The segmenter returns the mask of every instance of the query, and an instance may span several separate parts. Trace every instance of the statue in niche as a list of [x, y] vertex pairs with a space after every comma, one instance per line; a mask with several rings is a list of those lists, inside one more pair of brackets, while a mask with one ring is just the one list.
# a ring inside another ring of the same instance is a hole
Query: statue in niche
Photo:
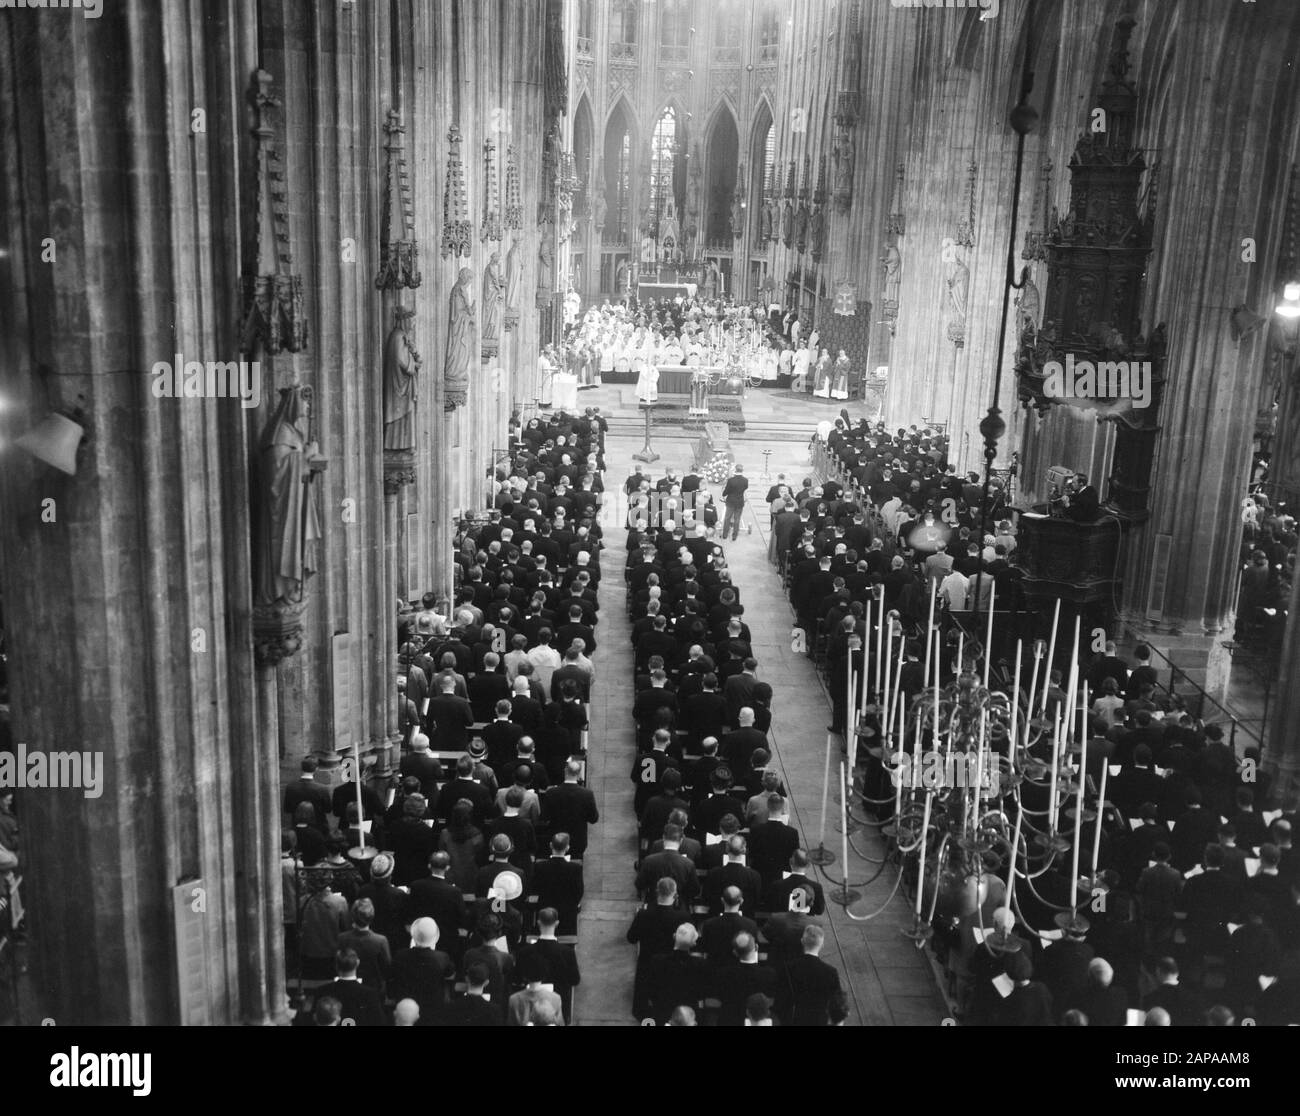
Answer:
[[538, 288], [542, 290], [548, 290], [552, 288], [554, 265], [554, 247], [553, 243], [554, 229], [554, 223], [548, 220], [542, 224], [540, 228], [538, 258], [539, 265]]
[[463, 405], [467, 400], [470, 369], [476, 356], [476, 333], [475, 310], [472, 298], [473, 271], [468, 267], [460, 269], [457, 280], [449, 296], [449, 323], [444, 375], [444, 406], [447, 411]]
[[324, 459], [310, 438], [310, 413], [305, 388], [298, 386], [280, 389], [280, 403], [260, 442], [258, 453], [258, 476], [257, 543], [254, 555], [255, 585], [255, 605], [266, 608], [302, 603], [305, 583], [317, 568], [317, 546], [322, 535], [320, 518], [312, 485], [315, 475], [324, 468]]
[[835, 151], [834, 187], [836, 193], [842, 194], [851, 193], [853, 173], [854, 147], [851, 135], [845, 130]]
[[384, 416], [384, 450], [413, 450], [416, 444], [415, 414], [417, 394], [417, 382], [422, 360], [411, 344], [407, 331], [409, 322], [414, 315], [414, 310], [399, 306], [394, 312], [394, 324], [385, 342], [382, 368]]
[[717, 269], [715, 263], [709, 262], [705, 267], [704, 271], [703, 294], [706, 299], [711, 299], [715, 297], [717, 292]]
[[782, 239], [788, 248], [792, 242], [794, 226], [794, 206], [792, 201], [787, 200], [785, 204], [784, 211], [782, 217]]
[[953, 269], [946, 282], [948, 306], [952, 320], [964, 325], [966, 319], [970, 277], [968, 265], [958, 256]]
[[825, 220], [822, 209], [819, 205], [814, 211], [810, 219], [809, 242], [813, 255], [818, 256], [822, 255], [825, 226]]
[[731, 231], [734, 239], [740, 239], [744, 233], [745, 206], [741, 197], [737, 194], [733, 199], [731, 218]]
[[1022, 271], [1022, 289], [1016, 301], [1017, 321], [1017, 336], [1030, 339], [1031, 344], [1038, 331], [1038, 325], [1041, 308], [1041, 299], [1040, 294], [1027, 267]]
[[896, 245], [892, 244], [886, 246], [885, 252], [880, 259], [884, 273], [884, 301], [886, 305], [897, 308], [901, 283], [901, 253]]
[[602, 230], [606, 222], [607, 210], [607, 202], [603, 179], [599, 179], [593, 193], [591, 212], [593, 224], [597, 231]]
[[775, 222], [774, 217], [775, 203], [769, 199], [763, 204], [761, 216], [760, 235], [761, 241], [766, 242], [775, 238]]
[[514, 237], [506, 258], [504, 294], [505, 310], [505, 329], [510, 330], [518, 316], [520, 287], [522, 276], [518, 237]]
[[493, 251], [484, 270], [482, 297], [482, 338], [486, 355], [489, 350], [495, 354], [501, 331], [501, 310], [505, 287], [505, 282], [501, 272], [499, 252]]

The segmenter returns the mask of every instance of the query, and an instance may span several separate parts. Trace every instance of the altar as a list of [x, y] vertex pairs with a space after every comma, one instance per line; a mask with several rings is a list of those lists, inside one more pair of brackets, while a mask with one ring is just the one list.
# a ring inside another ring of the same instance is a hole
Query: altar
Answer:
[[692, 299], [696, 297], [698, 286], [694, 283], [675, 283], [639, 282], [637, 286], [637, 296], [639, 300], [644, 301], [648, 299], [665, 300], [672, 300], [680, 297], [684, 299]]
[[730, 377], [728, 368], [718, 365], [704, 365], [694, 366], [673, 365], [659, 367], [658, 390], [660, 394], [691, 395], [693, 377], [696, 372], [709, 374], [712, 382], [708, 394], [733, 395], [743, 396], [745, 382], [743, 374], [737, 372], [735, 378]]

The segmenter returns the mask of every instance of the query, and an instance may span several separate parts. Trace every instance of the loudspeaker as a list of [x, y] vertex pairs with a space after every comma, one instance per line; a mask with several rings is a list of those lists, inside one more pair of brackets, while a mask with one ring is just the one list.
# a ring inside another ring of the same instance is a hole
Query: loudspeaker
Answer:
[[15, 444], [40, 460], [69, 475], [76, 475], [76, 454], [84, 433], [83, 427], [64, 415], [57, 413], [51, 413], [29, 432], [16, 439]]

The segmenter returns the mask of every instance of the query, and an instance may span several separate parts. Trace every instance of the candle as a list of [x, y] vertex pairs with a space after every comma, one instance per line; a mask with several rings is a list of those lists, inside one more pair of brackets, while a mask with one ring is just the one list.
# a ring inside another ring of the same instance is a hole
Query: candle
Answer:
[[1056, 798], [1058, 774], [1060, 723], [1060, 706], [1054, 711], [1052, 738], [1052, 755], [1050, 779], [1049, 816], [1049, 833], [1055, 836], [1056, 828], [1057, 806]]
[[989, 684], [992, 655], [992, 643], [995, 601], [996, 583], [992, 582], [990, 586], [990, 596], [988, 612], [987, 630], [984, 653], [985, 659], [983, 677], [983, 685], [986, 690]]
[[1010, 734], [1008, 749], [1008, 759], [1014, 764], [1016, 752], [1018, 723], [1019, 694], [1022, 650], [1022, 640], [1017, 639], [1015, 666], [1011, 689]]
[[852, 641], [854, 637], [850, 637], [847, 660], [847, 682], [844, 731], [845, 731], [845, 756], [851, 770], [855, 761], [856, 734], [855, 730], [856, 704], [854, 697], [854, 684], [855, 676]]
[[364, 813], [361, 780], [362, 765], [359, 742], [354, 743], [355, 759], [355, 772], [357, 805], [358, 847], [363, 850], [366, 846], [365, 832], [363, 827]]
[[1082, 835], [1082, 817], [1083, 813], [1087, 742], [1086, 737], [1082, 743], [1076, 800], [1076, 811], [1075, 828], [1072, 855], [1071, 888], [1071, 901], [1072, 915], [1077, 913], [1078, 885], [1077, 887], [1080, 850]]
[[890, 693], [892, 645], [894, 630], [894, 618], [891, 612], [886, 621], [888, 628], [884, 641], [884, 675], [883, 680], [884, 690], [878, 694], [882, 716], [887, 719], [890, 707]]
[[872, 628], [872, 612], [873, 596], [868, 596], [865, 603], [865, 623], [862, 644], [862, 659], [860, 709], [860, 717], [865, 717], [868, 704], [868, 690], [870, 637]]
[[964, 631], [959, 628], [955, 672], [959, 677], [964, 668]]
[[[927, 638], [926, 655], [923, 672], [923, 677], [928, 679], [930, 675], [930, 646], [929, 635], [934, 629], [934, 617], [937, 582], [929, 581], [929, 612], [927, 624]], [[934, 652], [938, 653], [937, 644]]]
[[1044, 648], [1043, 641], [1037, 639], [1034, 643], [1034, 662], [1031, 674], [1031, 682], [1026, 710], [1025, 744], [1028, 746], [1031, 729], [1031, 724], [1034, 719], [1034, 706], [1037, 687], [1038, 671], [1038, 665], [1043, 656]]
[[1088, 729], [1089, 723], [1089, 686], [1086, 680], [1082, 683], [1082, 703], [1080, 713], [1080, 739], [1086, 741], [1089, 735]]
[[923, 897], [923, 886], [925, 875], [925, 862], [929, 820], [931, 810], [932, 796], [926, 793], [918, 862], [918, 875], [916, 889], [916, 918], [920, 920]]
[[1016, 867], [1023, 815], [1023, 805], [1017, 801], [1017, 815], [1009, 860], [1009, 868], [1006, 889], [1006, 907], [1011, 908], [1012, 898], [1016, 875]]
[[824, 849], [825, 836], [828, 808], [829, 780], [830, 774], [832, 749], [834, 745], [834, 736], [828, 733], [827, 738], [826, 754], [824, 774], [822, 803], [820, 821], [819, 849]]
[[1099, 853], [1101, 839], [1109, 765], [1109, 759], [1103, 754], [1102, 774], [1099, 791], [1096, 821], [1092, 851], [1091, 874], [1095, 884], [1098, 869]]
[[841, 799], [842, 863], [845, 897], [847, 902], [849, 887], [849, 866], [848, 849], [849, 841], [847, 821], [847, 807], [849, 791], [849, 785], [848, 766], [846, 761], [841, 767], [842, 794]]
[[1054, 657], [1060, 609], [1060, 599], [1058, 598], [1055, 603], [1054, 613], [1050, 641], [1047, 652], [1047, 664], [1041, 701], [1040, 716], [1045, 713], [1047, 691], [1049, 687], [1051, 667]]
[[1081, 618], [1076, 616], [1066, 699], [1064, 721], [1067, 739], [1073, 738], [1075, 700], [1077, 696], [1078, 678], [1078, 660]]
[[874, 692], [878, 700], [881, 688], [881, 666], [882, 644], [886, 614], [884, 604], [884, 584], [873, 587], [873, 596], [876, 596], [877, 604], [877, 617], [874, 682]]

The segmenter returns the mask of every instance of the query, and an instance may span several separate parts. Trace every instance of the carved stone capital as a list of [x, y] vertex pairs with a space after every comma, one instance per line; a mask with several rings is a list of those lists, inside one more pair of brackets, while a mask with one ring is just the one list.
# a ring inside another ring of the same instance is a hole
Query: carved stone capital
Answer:
[[253, 607], [253, 632], [255, 659], [259, 666], [273, 666], [297, 652], [302, 647], [303, 617], [306, 601], [278, 602], [272, 605]]
[[404, 486], [415, 482], [415, 449], [384, 450], [384, 487], [386, 495], [394, 495]]

